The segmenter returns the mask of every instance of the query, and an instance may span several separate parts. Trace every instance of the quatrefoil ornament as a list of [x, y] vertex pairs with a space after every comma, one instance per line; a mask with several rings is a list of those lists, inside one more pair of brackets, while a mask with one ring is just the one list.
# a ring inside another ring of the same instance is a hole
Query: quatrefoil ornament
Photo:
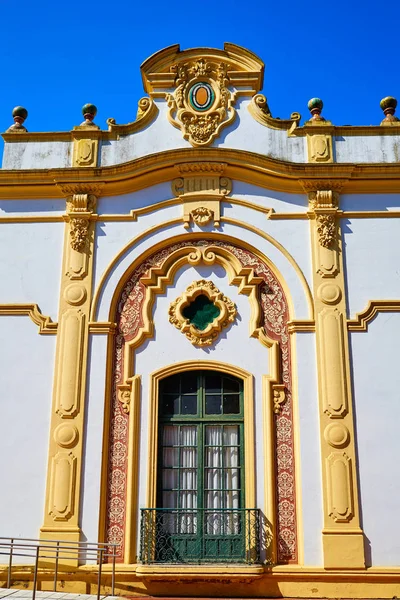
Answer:
[[237, 312], [235, 304], [220, 291], [211, 281], [203, 280], [193, 281], [184, 293], [171, 303], [169, 310], [169, 321], [186, 336], [193, 345], [200, 346], [207, 346], [212, 344], [218, 337], [224, 328], [235, 320]]

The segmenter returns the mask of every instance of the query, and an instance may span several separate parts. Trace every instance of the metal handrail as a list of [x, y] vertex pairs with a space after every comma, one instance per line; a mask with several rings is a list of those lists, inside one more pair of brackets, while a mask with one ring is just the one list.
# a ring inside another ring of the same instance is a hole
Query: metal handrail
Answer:
[[[105, 559], [111, 558], [112, 568], [111, 587], [113, 596], [115, 591], [115, 580], [116, 548], [120, 545], [118, 544], [103, 542], [96, 543], [92, 542], [81, 542], [57, 540], [41, 540], [30, 538], [0, 537], [0, 555], [9, 555], [7, 575], [7, 588], [11, 587], [12, 564], [14, 556], [31, 557], [35, 557], [32, 600], [35, 600], [38, 575], [38, 567], [40, 559], [54, 559], [55, 563], [53, 583], [53, 591], [57, 592], [57, 582], [59, 563], [60, 557], [63, 560], [78, 560], [84, 557], [87, 560], [95, 560], [98, 564], [97, 593], [97, 600], [100, 600], [100, 593], [102, 570], [102, 566]], [[67, 552], [69, 556], [62, 555]], [[9, 551], [1, 551], [7, 549]]]

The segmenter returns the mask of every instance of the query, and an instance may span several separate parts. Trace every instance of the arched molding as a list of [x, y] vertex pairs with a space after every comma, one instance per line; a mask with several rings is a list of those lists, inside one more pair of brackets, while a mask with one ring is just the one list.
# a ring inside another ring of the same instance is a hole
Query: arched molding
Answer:
[[[236, 244], [238, 238], [222, 232], [194, 232], [172, 235], [171, 229], [169, 238], [158, 241], [140, 254], [125, 270], [119, 277], [117, 285], [112, 279], [123, 261], [141, 243], [167, 228], [174, 227], [182, 222], [182, 218], [176, 218], [154, 226], [143, 232], [128, 242], [112, 259], [104, 271], [99, 280], [94, 294], [90, 318], [92, 325], [98, 321], [102, 299], [107, 288], [113, 285], [113, 293], [108, 312], [108, 321], [113, 323], [116, 307], [116, 303], [124, 283], [141, 262], [156, 251], [170, 245], [187, 239], [196, 240], [206, 237], [213, 240], [224, 241], [228, 243]], [[222, 217], [222, 222], [239, 228], [243, 228], [271, 244], [286, 260], [294, 271], [301, 287], [308, 310], [308, 319], [312, 322], [314, 317], [313, 310], [313, 300], [309, 285], [300, 267], [291, 254], [274, 238], [262, 230], [244, 222], [229, 218]], [[296, 318], [291, 292], [285, 278], [274, 262], [252, 244], [240, 238], [240, 246], [258, 256], [274, 273], [283, 286], [289, 306], [290, 320], [295, 322]]]
[[[101, 512], [106, 522], [106, 530], [100, 532], [100, 537], [119, 542], [125, 550], [119, 559], [132, 564], [135, 558], [136, 545], [125, 523], [133, 523], [137, 514], [137, 501], [127, 489], [128, 480], [132, 489], [132, 469], [129, 465], [131, 432], [132, 406], [138, 407], [137, 378], [141, 376], [135, 369], [135, 351], [152, 333], [152, 305], [155, 297], [163, 292], [182, 266], [200, 264], [221, 265], [227, 273], [228, 280], [238, 287], [238, 292], [247, 295], [252, 309], [249, 321], [250, 335], [257, 338], [269, 351], [269, 366], [265, 368], [266, 375], [262, 384], [264, 410], [272, 414], [264, 416], [264, 437], [270, 439], [271, 449], [265, 460], [266, 470], [269, 474], [266, 484], [276, 497], [269, 502], [266, 513], [269, 521], [276, 524], [276, 533], [268, 559], [273, 562], [298, 562], [295, 461], [290, 337], [288, 328], [289, 308], [282, 283], [268, 263], [234, 240], [227, 241], [225, 236], [202, 234], [198, 236], [179, 236], [180, 241], [166, 241], [160, 246], [152, 246], [153, 253], [145, 252], [129, 271], [129, 278], [124, 276], [115, 292], [110, 316], [118, 325], [112, 341], [109, 337], [109, 357], [106, 396], [105, 459], [103, 474], [103, 489], [108, 491], [103, 495]], [[120, 482], [118, 492], [114, 491], [116, 481]]]
[[152, 338], [154, 334], [154, 325], [152, 314], [155, 300], [158, 295], [164, 293], [168, 285], [173, 285], [176, 274], [181, 267], [186, 265], [195, 266], [200, 265], [204, 266], [221, 265], [226, 272], [231, 285], [237, 285], [239, 293], [248, 296], [251, 309], [251, 314], [249, 322], [249, 336], [257, 339], [265, 346], [271, 350], [270, 371], [274, 379], [279, 380], [279, 350], [277, 341], [270, 338], [261, 322], [260, 287], [265, 281], [256, 275], [252, 267], [243, 267], [238, 258], [227, 248], [211, 243], [204, 247], [192, 245], [189, 240], [187, 245], [183, 246], [170, 253], [162, 265], [150, 268], [147, 274], [140, 279], [145, 291], [145, 296], [142, 311], [142, 324], [132, 338], [126, 337], [123, 379], [123, 387], [134, 374], [134, 351], [140, 347], [147, 338]]

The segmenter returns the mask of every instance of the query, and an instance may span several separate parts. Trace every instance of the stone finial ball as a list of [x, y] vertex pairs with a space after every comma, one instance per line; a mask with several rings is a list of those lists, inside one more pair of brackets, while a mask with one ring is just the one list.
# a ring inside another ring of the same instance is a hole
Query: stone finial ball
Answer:
[[83, 115], [87, 114], [91, 114], [95, 116], [97, 113], [97, 107], [93, 104], [87, 103], [89, 104], [85, 104], [82, 108], [82, 113]]
[[28, 116], [28, 110], [21, 106], [17, 106], [13, 109], [12, 114], [12, 116], [15, 117], [19, 117], [25, 120]]
[[323, 101], [319, 98], [313, 98], [309, 100], [308, 105], [307, 105], [309, 110], [312, 111], [313, 109], [317, 109], [322, 110], [323, 106]]
[[380, 106], [383, 111], [389, 108], [391, 108], [395, 110], [397, 106], [397, 100], [393, 97], [388, 96], [388, 97], [383, 98], [380, 102]]

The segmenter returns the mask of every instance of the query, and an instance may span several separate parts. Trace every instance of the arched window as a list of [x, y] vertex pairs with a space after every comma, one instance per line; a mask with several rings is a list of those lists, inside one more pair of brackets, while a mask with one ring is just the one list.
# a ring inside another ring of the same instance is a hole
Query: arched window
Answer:
[[245, 551], [244, 520], [242, 510], [244, 506], [243, 381], [237, 378], [214, 371], [191, 371], [168, 377], [160, 382], [159, 405], [159, 437], [157, 506], [158, 514], [158, 541], [156, 547], [157, 560], [164, 562], [181, 562], [184, 556], [186, 562], [197, 560], [230, 560], [243, 557]]

